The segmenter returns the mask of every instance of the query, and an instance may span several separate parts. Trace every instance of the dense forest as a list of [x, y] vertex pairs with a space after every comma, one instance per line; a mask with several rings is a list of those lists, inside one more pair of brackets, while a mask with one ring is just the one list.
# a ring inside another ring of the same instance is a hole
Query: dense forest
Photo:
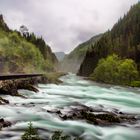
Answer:
[[93, 37], [89, 40], [83, 43], [78, 45], [74, 50], [64, 57], [63, 61], [62, 61], [60, 66], [59, 64], [59, 69], [62, 71], [68, 72], [72, 72], [77, 73], [84, 58], [86, 54], [87, 50], [93, 49], [91, 48], [94, 46], [95, 42], [99, 40], [101, 38], [102, 34], [98, 34], [100, 35], [97, 35]]
[[96, 67], [98, 63], [101, 58], [105, 58], [109, 55], [116, 54], [122, 59], [126, 59], [129, 58], [133, 60], [137, 65], [139, 73], [140, 71], [140, 2], [138, 2], [138, 3], [131, 7], [130, 11], [122, 18], [119, 19], [119, 20], [114, 26], [111, 31], [108, 31], [102, 35], [101, 39], [95, 43], [95, 45], [89, 50], [88, 51], [80, 67], [78, 74], [84, 76], [88, 76], [92, 74]]
[[26, 33], [28, 32], [22, 34], [22, 33], [18, 31], [14, 31], [10, 30], [4, 20], [2, 15], [0, 15], [0, 69], [1, 67], [0, 72], [3, 73], [28, 73], [35, 72], [52, 71], [54, 70], [54, 66], [57, 62], [57, 60], [56, 56], [52, 53], [51, 49], [45, 42], [42, 37], [38, 37], [33, 33]]

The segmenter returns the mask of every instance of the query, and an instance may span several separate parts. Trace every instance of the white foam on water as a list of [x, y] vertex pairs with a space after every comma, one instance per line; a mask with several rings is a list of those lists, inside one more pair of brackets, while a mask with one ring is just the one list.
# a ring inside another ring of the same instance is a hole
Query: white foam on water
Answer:
[[[50, 130], [62, 130], [66, 133], [72, 135], [78, 135], [83, 136], [85, 140], [140, 140], [140, 130], [136, 128], [135, 129], [136, 125], [128, 125], [128, 127], [115, 126], [113, 127], [103, 127], [95, 126], [79, 120], [77, 121], [69, 121], [71, 120], [65, 121], [61, 120], [56, 114], [52, 114], [46, 111], [56, 110], [62, 108], [67, 112], [70, 106], [76, 103], [83, 104], [88, 106], [97, 107], [103, 107], [103, 109], [110, 111], [114, 109], [131, 114], [140, 115], [140, 98], [139, 89], [131, 89], [118, 86], [104, 85], [89, 81], [85, 80], [84, 79], [73, 74], [68, 75], [64, 76], [60, 79], [64, 82], [60, 85], [50, 84], [38, 84], [39, 93], [35, 93], [30, 91], [24, 90], [20, 90], [20, 94], [21, 93], [29, 98], [27, 99], [18, 97], [8, 96], [2, 96], [6, 99], [10, 100], [10, 105], [4, 105], [0, 106], [0, 116], [4, 118], [13, 122], [12, 127], [6, 128], [0, 131], [0, 140], [19, 140], [20, 135], [23, 134], [25, 128], [26, 128], [29, 121], [33, 122], [34, 127], [39, 128], [42, 137], [48, 137]], [[138, 127], [140, 123], [138, 123], [137, 125]]]

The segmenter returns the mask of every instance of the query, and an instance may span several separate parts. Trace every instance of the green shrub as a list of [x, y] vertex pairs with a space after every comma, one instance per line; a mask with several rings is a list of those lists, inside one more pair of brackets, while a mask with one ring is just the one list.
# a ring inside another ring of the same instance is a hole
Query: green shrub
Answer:
[[114, 55], [110, 56], [106, 57], [108, 58], [102, 59], [100, 60], [98, 64], [93, 73], [92, 75], [91, 73], [91, 79], [93, 79], [99, 82], [103, 82], [113, 84], [119, 84], [128, 85], [133, 81], [137, 80], [139, 76], [136, 64], [135, 63], [132, 59], [120, 59], [117, 55]]
[[135, 63], [132, 59], [124, 59], [126, 60], [122, 60], [120, 64], [118, 66], [118, 77], [119, 75], [118, 79], [119, 77], [119, 82], [121, 83], [128, 84], [135, 80], [137, 80], [139, 74], [138, 73], [137, 67]]
[[130, 85], [130, 86], [135, 87], [140, 87], [140, 81], [132, 81]]
[[22, 136], [22, 140], [41, 140], [41, 137], [40, 139], [37, 131], [34, 127], [33, 129], [33, 127], [31, 122], [30, 122], [28, 127], [24, 134]]
[[[37, 130], [34, 128], [33, 127], [31, 122], [30, 122], [27, 129], [26, 129], [25, 133], [21, 136], [21, 140], [41, 140], [41, 139], [38, 134]], [[83, 139], [78, 137], [72, 138], [71, 136], [67, 135], [66, 135], [61, 131], [55, 131], [52, 135], [50, 139], [51, 140], [81, 140]]]
[[59, 131], [58, 131], [54, 132], [54, 133], [51, 138], [51, 140], [71, 140], [70, 136], [63, 135], [63, 133]]
[[54, 133], [51, 138], [51, 140], [82, 140], [82, 139], [77, 137], [75, 138], [74, 139], [67, 135], [64, 135], [61, 131], [58, 131], [54, 132]]

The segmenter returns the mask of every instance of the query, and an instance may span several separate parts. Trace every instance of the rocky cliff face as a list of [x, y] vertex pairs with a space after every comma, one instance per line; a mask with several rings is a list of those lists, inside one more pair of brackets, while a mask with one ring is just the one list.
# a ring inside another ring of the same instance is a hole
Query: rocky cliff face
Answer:
[[106, 57], [111, 54], [116, 54], [123, 58], [130, 58], [134, 60], [137, 64], [140, 71], [140, 2], [132, 7], [131, 7], [131, 8], [129, 12], [115, 24], [111, 31], [109, 31], [103, 34], [103, 35], [95, 44], [90, 51], [88, 51], [80, 67], [78, 74], [84, 76], [89, 76], [93, 71], [97, 65], [98, 61], [102, 58]]

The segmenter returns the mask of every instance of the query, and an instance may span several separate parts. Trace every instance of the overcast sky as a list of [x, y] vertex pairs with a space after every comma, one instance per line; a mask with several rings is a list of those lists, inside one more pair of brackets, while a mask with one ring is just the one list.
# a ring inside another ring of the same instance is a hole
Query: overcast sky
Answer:
[[88, 39], [97, 34], [102, 33], [109, 29], [111, 29], [114, 23], [129, 10], [130, 6], [137, 2], [139, 0], [0, 0], [0, 12], [3, 14], [6, 21], [10, 28], [19, 30], [20, 25], [26, 25], [30, 31], [30, 32], [34, 32], [38, 35], [42, 35], [46, 41], [51, 47], [53, 51], [63, 51], [68, 53], [70, 51], [80, 43]]

